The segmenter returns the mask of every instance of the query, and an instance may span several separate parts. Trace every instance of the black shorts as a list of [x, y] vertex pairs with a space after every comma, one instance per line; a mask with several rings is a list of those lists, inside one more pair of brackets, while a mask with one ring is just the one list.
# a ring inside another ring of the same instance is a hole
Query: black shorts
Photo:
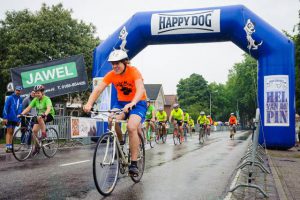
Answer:
[[18, 124], [19, 122], [12, 121], [8, 121], [6, 125], [7, 128], [16, 128], [14, 127], [18, 126]]
[[182, 120], [176, 120], [177, 124], [179, 127], [182, 126], [183, 123]]
[[[54, 119], [53, 116], [50, 114], [49, 114], [46, 116], [46, 119], [45, 123], [48, 122], [54, 121], [52, 120]], [[38, 124], [37, 120], [35, 123], [36, 124]]]

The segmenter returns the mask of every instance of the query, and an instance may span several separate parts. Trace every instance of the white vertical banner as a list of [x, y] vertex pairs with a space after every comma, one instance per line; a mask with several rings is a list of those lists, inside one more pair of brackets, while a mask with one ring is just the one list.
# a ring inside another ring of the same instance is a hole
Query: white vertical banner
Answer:
[[267, 126], [289, 126], [289, 79], [288, 75], [272, 75], [270, 76], [264, 76], [264, 125]]
[[[101, 111], [110, 110], [111, 106], [111, 90], [112, 84], [108, 85], [96, 101], [96, 106], [95, 104], [94, 110]], [[97, 87], [102, 81], [103, 79], [103, 77], [96, 77], [98, 78], [93, 78], [93, 88]]]

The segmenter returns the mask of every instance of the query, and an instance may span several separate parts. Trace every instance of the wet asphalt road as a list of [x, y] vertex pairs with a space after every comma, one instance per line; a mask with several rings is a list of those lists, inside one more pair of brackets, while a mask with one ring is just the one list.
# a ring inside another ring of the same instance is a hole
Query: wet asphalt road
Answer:
[[132, 200], [145, 199], [186, 199], [193, 199], [214, 200], [223, 198], [230, 182], [235, 168], [246, 150], [248, 142], [246, 133], [238, 133], [235, 140], [230, 140], [228, 136], [229, 132], [218, 132], [212, 134], [203, 145], [198, 144], [197, 137], [188, 138], [188, 141], [180, 145], [174, 146], [170, 135], [167, 144], [161, 144], [157, 145], [152, 149], [147, 148], [146, 155], [146, 168], [141, 182], [135, 185], [131, 179], [124, 175], [121, 175], [116, 187], [111, 196], [104, 198], [99, 194], [94, 185], [92, 173], [92, 159], [94, 146], [60, 150], [54, 158], [48, 159], [42, 154], [33, 159], [29, 159], [24, 162], [17, 162], [12, 155], [5, 160], [0, 160], [0, 199], [114, 199], [128, 199]]

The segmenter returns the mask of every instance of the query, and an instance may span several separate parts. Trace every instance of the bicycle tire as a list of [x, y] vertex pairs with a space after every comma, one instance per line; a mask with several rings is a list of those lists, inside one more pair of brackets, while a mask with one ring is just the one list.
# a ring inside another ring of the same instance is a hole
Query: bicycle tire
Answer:
[[[95, 185], [99, 193], [103, 195], [103, 196], [107, 196], [111, 194], [116, 186], [119, 173], [119, 153], [116, 145], [114, 145], [113, 140], [114, 139], [111, 132], [108, 132], [101, 136], [97, 143], [94, 153], [93, 158], [93, 176]], [[109, 163], [103, 163], [104, 158], [105, 154], [109, 160], [110, 158], [110, 161], [105, 161]], [[113, 155], [115, 151], [115, 155], [113, 157]], [[111, 159], [114, 157], [114, 160]]]
[[179, 134], [177, 129], [176, 132], [178, 133], [175, 133], [175, 128], [173, 134], [173, 139], [174, 145], [177, 145], [177, 136], [178, 138], [177, 134]]
[[[139, 153], [137, 161], [137, 165], [139, 170], [139, 175], [137, 176], [131, 176], [131, 179], [136, 183], [140, 182], [141, 179], [143, 175], [145, 166], [145, 153], [144, 142], [142, 137], [139, 133], [138, 135], [140, 140], [139, 151], [138, 151]], [[130, 157], [130, 154], [129, 155]]]
[[[17, 161], [21, 161], [21, 162], [26, 160], [31, 154], [33, 148], [32, 147], [32, 133], [31, 131], [26, 129], [25, 131], [26, 132], [22, 134], [21, 129], [19, 129], [13, 134], [12, 145], [12, 152]], [[29, 142], [30, 140], [30, 144], [28, 144]], [[21, 135], [25, 134], [24, 135], [24, 136]]]
[[181, 137], [182, 137], [180, 133], [177, 137], [178, 137], [178, 140], [179, 144], [183, 144], [182, 143]]
[[147, 135], [147, 139], [150, 139], [148, 141], [151, 148], [154, 148], [154, 144], [152, 134], [152, 130], [150, 126], [148, 129]]
[[162, 135], [162, 139], [163, 143], [166, 143], [167, 135], [167, 133], [165, 133]]
[[42, 140], [42, 149], [46, 157], [50, 158], [54, 156], [57, 152], [59, 145], [59, 137], [57, 132], [54, 128], [50, 127], [52, 128], [48, 128], [46, 132], [47, 132], [47, 137], [43, 139]]
[[203, 144], [204, 142], [204, 138], [203, 131], [205, 131], [201, 128], [199, 132], [199, 144]]

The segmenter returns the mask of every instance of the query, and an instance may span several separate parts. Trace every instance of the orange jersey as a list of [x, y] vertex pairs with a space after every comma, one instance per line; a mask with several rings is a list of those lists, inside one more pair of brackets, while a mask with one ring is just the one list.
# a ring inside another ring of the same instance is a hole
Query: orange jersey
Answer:
[[[143, 79], [140, 73], [135, 67], [127, 65], [126, 70], [123, 74], [116, 74], [113, 70], [109, 72], [104, 76], [103, 81], [104, 83], [108, 85], [111, 83], [114, 85], [117, 91], [118, 101], [132, 101], [136, 93], [136, 90], [135, 81], [139, 79]], [[145, 92], [141, 99], [142, 100], [146, 100], [146, 94]]]
[[230, 125], [237, 124], [237, 120], [235, 116], [231, 116], [229, 119], [229, 123]]

